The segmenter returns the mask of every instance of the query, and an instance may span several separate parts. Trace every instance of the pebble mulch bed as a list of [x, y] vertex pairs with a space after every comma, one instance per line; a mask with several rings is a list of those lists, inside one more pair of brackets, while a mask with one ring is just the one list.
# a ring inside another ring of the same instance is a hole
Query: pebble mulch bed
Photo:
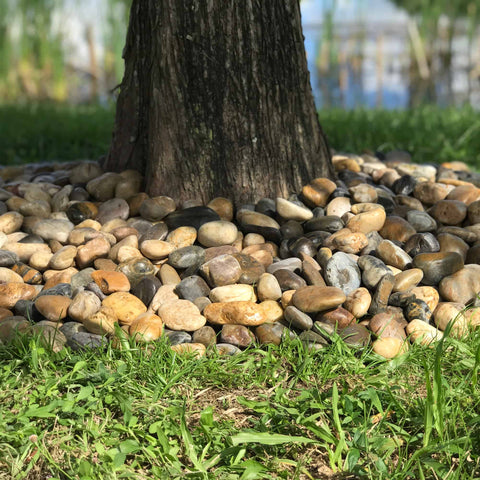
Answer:
[[257, 204], [235, 206], [226, 198], [213, 198], [206, 206], [194, 202], [178, 205], [168, 196], [151, 197], [140, 191], [142, 179], [138, 171], [104, 172], [95, 161], [0, 167], [0, 344], [8, 344], [19, 332], [36, 334], [55, 350], [104, 348], [107, 341], [121, 347], [120, 332], [141, 342], [153, 342], [166, 335], [175, 351], [201, 354], [214, 347], [222, 354], [235, 354], [252, 344], [278, 344], [287, 337], [297, 337], [311, 348], [322, 349], [337, 335], [354, 348], [370, 345], [382, 357], [391, 358], [407, 350], [411, 341], [428, 345], [440, 339], [448, 323], [453, 320], [452, 334], [463, 338], [480, 323], [480, 308], [475, 305], [480, 286], [480, 176], [458, 161], [437, 166], [413, 164], [405, 152], [392, 152], [382, 159], [373, 156], [335, 155], [333, 161], [339, 179], [316, 178], [290, 199], [260, 199]]

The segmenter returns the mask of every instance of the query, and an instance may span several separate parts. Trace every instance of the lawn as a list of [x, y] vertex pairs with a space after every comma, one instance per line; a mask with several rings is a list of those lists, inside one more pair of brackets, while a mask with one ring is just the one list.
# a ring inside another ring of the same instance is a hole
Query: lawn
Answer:
[[[109, 348], [97, 353], [49, 352], [33, 338], [26, 338], [15, 345], [0, 348], [0, 479], [172, 479], [176, 478], [246, 480], [278, 478], [290, 479], [480, 479], [480, 329], [463, 339], [446, 337], [431, 348], [415, 345], [404, 355], [388, 362], [368, 349], [351, 349], [339, 339], [320, 351], [306, 350], [302, 343], [290, 339], [278, 347], [252, 348], [234, 357], [219, 357], [213, 350], [201, 359], [176, 356], [163, 339], [147, 349], [130, 344], [119, 350]], [[320, 112], [320, 120], [334, 149], [350, 151], [408, 149], [417, 162], [462, 160], [477, 168], [480, 164], [480, 116], [470, 109], [450, 110], [426, 108], [413, 112], [366, 111], [347, 112], [338, 110]], [[36, 105], [0, 107], [0, 163], [96, 158], [107, 152], [113, 121], [113, 109], [90, 106], [75, 107]]]
[[349, 349], [340, 339], [321, 351], [309, 351], [295, 341], [262, 350], [253, 348], [233, 357], [220, 357], [213, 352], [201, 359], [178, 357], [161, 341], [148, 350], [129, 346], [121, 351], [109, 349], [101, 353], [75, 354], [66, 350], [53, 355], [31, 339], [19, 345], [0, 349], [0, 405], [0, 478], [37, 479], [191, 478], [196, 479], [393, 479], [474, 479], [480, 476], [480, 400], [478, 378], [480, 363], [480, 331], [476, 331], [466, 340], [447, 338], [432, 348], [414, 346], [403, 356], [391, 361], [384, 360], [370, 351]]
[[[378, 150], [383, 152], [395, 149], [403, 149], [412, 152], [414, 161], [421, 163], [434, 163], [456, 160], [463, 161], [474, 167], [480, 166], [480, 114], [470, 108], [456, 109], [440, 109], [436, 107], [424, 107], [413, 111], [361, 110], [348, 111], [342, 110], [327, 110], [319, 112], [320, 120], [331, 146], [337, 150], [359, 153]], [[112, 135], [114, 112], [113, 106], [104, 107], [89, 105], [83, 106], [41, 105], [0, 105], [0, 164], [23, 162], [62, 160], [72, 160], [82, 158], [97, 158], [106, 153]]]

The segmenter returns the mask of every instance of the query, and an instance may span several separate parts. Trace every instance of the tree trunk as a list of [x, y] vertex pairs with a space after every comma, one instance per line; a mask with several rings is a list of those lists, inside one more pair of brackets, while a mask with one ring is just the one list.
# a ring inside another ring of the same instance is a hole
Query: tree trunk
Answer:
[[287, 196], [313, 178], [333, 175], [328, 146], [320, 127], [313, 99], [305, 55], [298, 0], [261, 1], [257, 0], [133, 0], [124, 57], [126, 68], [117, 105], [115, 133], [105, 166], [109, 170], [137, 169], [145, 173], [148, 192], [152, 195], [168, 195], [181, 202], [188, 199], [207, 201], [216, 196], [226, 196], [237, 202], [255, 201], [262, 197]]

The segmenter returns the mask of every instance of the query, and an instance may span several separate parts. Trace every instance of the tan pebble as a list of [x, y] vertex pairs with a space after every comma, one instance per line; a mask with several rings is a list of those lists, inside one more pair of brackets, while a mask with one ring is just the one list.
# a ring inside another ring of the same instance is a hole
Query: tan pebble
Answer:
[[347, 253], [351, 253], [355, 254], [359, 252], [368, 245], [368, 240], [365, 234], [361, 232], [352, 232], [349, 228], [345, 228], [329, 236], [324, 243], [324, 246], [329, 248]]
[[48, 320], [55, 322], [62, 320], [67, 317], [68, 309], [71, 303], [71, 299], [69, 297], [58, 295], [43, 295], [35, 300], [35, 306], [38, 311]]
[[197, 238], [197, 230], [193, 227], [187, 226], [183, 226], [174, 230], [168, 234], [166, 241], [172, 244], [177, 249], [193, 245]]
[[411, 289], [410, 293], [414, 294], [417, 298], [426, 302], [431, 311], [433, 312], [437, 306], [439, 302], [439, 294], [436, 288], [429, 286], [418, 286]]
[[51, 270], [44, 272], [44, 278], [45, 282], [44, 287], [45, 290], [61, 283], [70, 283], [72, 276], [79, 272], [78, 270], [72, 267], [68, 269], [61, 271]]
[[0, 284], [3, 283], [13, 283], [11, 282], [20, 283], [24, 283], [24, 279], [19, 274], [15, 273], [12, 269], [4, 267], [0, 267]]
[[103, 236], [102, 233], [92, 228], [80, 228], [76, 227], [70, 233], [67, 241], [71, 245], [78, 246], [84, 244], [90, 240], [99, 237]]
[[242, 247], [245, 248], [252, 245], [258, 245], [263, 244], [265, 243], [265, 239], [262, 235], [254, 233], [249, 233], [247, 234], [246, 234], [243, 240], [243, 244]]
[[372, 298], [370, 292], [364, 287], [360, 287], [355, 290], [347, 295], [345, 302], [343, 303], [343, 307], [351, 313], [357, 318], [361, 318], [367, 314], [371, 304]]
[[183, 344], [178, 344], [170, 347], [173, 351], [181, 355], [190, 354], [198, 358], [204, 356], [206, 351], [205, 345], [198, 343], [181, 343]]
[[29, 263], [31, 257], [36, 253], [52, 254], [48, 245], [39, 243], [13, 243], [7, 242], [3, 247], [3, 249], [16, 253], [18, 256], [20, 261], [24, 263]]
[[84, 268], [92, 264], [94, 260], [98, 258], [107, 257], [110, 250], [110, 243], [102, 236], [93, 239], [89, 241], [84, 245], [78, 247], [77, 252], [76, 258], [76, 262], [79, 268]]
[[24, 216], [17, 212], [12, 211], [4, 214], [0, 216], [0, 231], [8, 235], [9, 234], [15, 232], [21, 228], [23, 221]]
[[16, 283], [12, 282], [7, 284], [0, 284], [0, 307], [6, 308], [8, 309], [14, 307], [18, 300], [30, 300], [36, 296], [37, 292], [36, 288], [34, 286], [20, 282]]
[[234, 302], [218, 303], [213, 303], [205, 307], [204, 314], [208, 322], [215, 325], [234, 324], [249, 326], [254, 326], [262, 324], [267, 321], [263, 308], [251, 301], [232, 301]]
[[57, 251], [54, 254], [51, 258], [49, 264], [49, 268], [58, 270], [62, 270], [70, 267], [74, 265], [75, 261], [75, 257], [77, 253], [77, 248], [72, 245], [67, 245], [69, 246], [62, 247]]
[[101, 305], [101, 301], [98, 296], [94, 293], [90, 291], [80, 291], [80, 292], [76, 294], [71, 303], [68, 310], [68, 316], [73, 320], [83, 323], [100, 310]]
[[75, 230], [76, 229], [89, 228], [98, 231], [102, 228], [102, 225], [97, 221], [93, 219], [87, 219], [82, 222], [76, 225], [74, 229]]
[[222, 302], [251, 301], [255, 302], [256, 298], [254, 290], [251, 285], [241, 284], [235, 284], [233, 285], [227, 285], [214, 288], [210, 291], [209, 297], [212, 302]]
[[296, 290], [287, 290], [282, 293], [281, 302], [281, 304], [284, 309], [288, 306], [293, 305], [292, 299], [294, 294], [295, 294]]
[[154, 261], [166, 258], [171, 253], [176, 250], [176, 246], [166, 241], [158, 240], [146, 240], [141, 243], [140, 250], [143, 255], [149, 259]]
[[126, 246], [131, 247], [138, 249], [138, 237], [135, 235], [129, 235], [116, 243], [110, 250], [108, 255], [109, 259], [114, 261], [118, 261], [118, 253], [120, 249]]
[[187, 300], [179, 299], [160, 306], [158, 310], [158, 314], [165, 326], [172, 330], [183, 331], [195, 331], [204, 326], [206, 322], [206, 318], [201, 314], [198, 308], [194, 303]]
[[408, 342], [399, 338], [391, 337], [386, 337], [384, 338], [380, 338], [374, 341], [372, 345], [373, 351], [379, 355], [385, 358], [389, 359], [394, 358], [399, 355], [406, 353], [409, 349]]
[[117, 243], [130, 236], [136, 236], [138, 239], [139, 233], [135, 228], [127, 226], [122, 226], [124, 227], [119, 227], [113, 230], [111, 233], [116, 239]]
[[122, 263], [130, 261], [130, 260], [144, 258], [142, 254], [137, 248], [128, 246], [122, 246], [117, 252], [117, 261], [119, 264]]
[[312, 313], [335, 308], [342, 304], [345, 301], [346, 297], [342, 290], [336, 287], [306, 286], [297, 290], [292, 299], [293, 305], [303, 312], [308, 313]]
[[440, 340], [443, 336], [442, 332], [436, 328], [418, 319], [414, 319], [407, 324], [406, 331], [407, 335], [409, 335], [412, 342], [421, 344], [427, 346], [435, 342]]
[[238, 228], [231, 222], [224, 221], [220, 220], [221, 221], [214, 221], [203, 224], [198, 231], [198, 242], [205, 247], [214, 247], [231, 244], [237, 240]]
[[395, 275], [395, 282], [393, 290], [395, 292], [399, 292], [408, 290], [411, 288], [416, 286], [422, 280], [423, 276], [423, 271], [418, 268], [412, 268], [401, 272]]
[[303, 187], [302, 191], [302, 195], [307, 201], [310, 205], [315, 206], [319, 206], [323, 207], [326, 206], [328, 199], [330, 195], [337, 187], [335, 183], [329, 179], [325, 178], [316, 178], [307, 185]]
[[282, 292], [278, 281], [274, 275], [267, 273], [265, 273], [260, 276], [257, 286], [257, 291], [258, 297], [260, 301], [269, 300], [278, 300], [282, 297]]
[[100, 270], [112, 271], [116, 271], [118, 265], [114, 262], [112, 260], [103, 258], [99, 258], [94, 261], [94, 265], [95, 269]]
[[126, 221], [120, 218], [115, 218], [111, 220], [110, 220], [102, 225], [100, 229], [101, 232], [106, 233], [110, 233], [116, 229], [121, 227], [125, 227], [128, 226]]
[[373, 231], [380, 231], [384, 225], [386, 218], [386, 214], [384, 208], [376, 208], [371, 210], [356, 214], [350, 219], [346, 225], [347, 228], [354, 232], [359, 232], [367, 234]]
[[258, 304], [264, 315], [267, 323], [271, 323], [278, 322], [283, 319], [284, 316], [283, 309], [279, 303], [273, 300], [265, 300]]
[[451, 334], [456, 337], [461, 337], [468, 332], [468, 321], [464, 314], [465, 308], [463, 304], [451, 302], [439, 302], [433, 313], [434, 321], [437, 328], [443, 331], [445, 330], [450, 322], [452, 323]]
[[221, 220], [232, 221], [233, 217], [233, 203], [229, 199], [222, 197], [217, 197], [208, 202], [207, 206], [216, 212], [220, 216]]
[[82, 322], [85, 327], [89, 332], [100, 335], [113, 334], [115, 331], [115, 326], [118, 322], [114, 309], [107, 306], [101, 306], [99, 310], [95, 313], [89, 317], [83, 320]]
[[142, 314], [135, 318], [129, 328], [129, 335], [139, 342], [148, 342], [156, 340], [161, 337], [163, 330], [163, 323], [159, 316], [149, 312]]
[[126, 275], [121, 272], [115, 271], [110, 271], [99, 270], [92, 272], [91, 276], [94, 281], [100, 288], [103, 293], [107, 295], [111, 294], [115, 292], [128, 292], [130, 289], [130, 283]]
[[163, 285], [177, 285], [180, 283], [181, 279], [175, 268], [168, 264], [163, 264], [160, 268], [159, 277]]
[[128, 325], [139, 315], [146, 312], [147, 308], [140, 299], [127, 292], [115, 292], [105, 298], [102, 302], [102, 306], [106, 306], [112, 308], [121, 325]]
[[177, 284], [170, 284], [166, 285], [159, 287], [152, 300], [150, 303], [149, 308], [150, 311], [157, 312], [162, 305], [170, 303], [179, 299], [178, 295], [174, 291]]

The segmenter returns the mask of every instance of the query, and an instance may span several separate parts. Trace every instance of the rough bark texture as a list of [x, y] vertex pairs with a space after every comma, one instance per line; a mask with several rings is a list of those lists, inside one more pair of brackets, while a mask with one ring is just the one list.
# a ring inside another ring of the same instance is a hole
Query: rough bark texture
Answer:
[[298, 0], [133, 0], [126, 46], [124, 53], [126, 69], [117, 106], [115, 133], [105, 167], [112, 170], [134, 168], [146, 173], [147, 191], [152, 195], [168, 195], [178, 200], [197, 199], [207, 201], [216, 196], [227, 196], [238, 202], [255, 201], [262, 197], [287, 196], [315, 177], [333, 175], [328, 147], [319, 124], [314, 104], [305, 55]]

